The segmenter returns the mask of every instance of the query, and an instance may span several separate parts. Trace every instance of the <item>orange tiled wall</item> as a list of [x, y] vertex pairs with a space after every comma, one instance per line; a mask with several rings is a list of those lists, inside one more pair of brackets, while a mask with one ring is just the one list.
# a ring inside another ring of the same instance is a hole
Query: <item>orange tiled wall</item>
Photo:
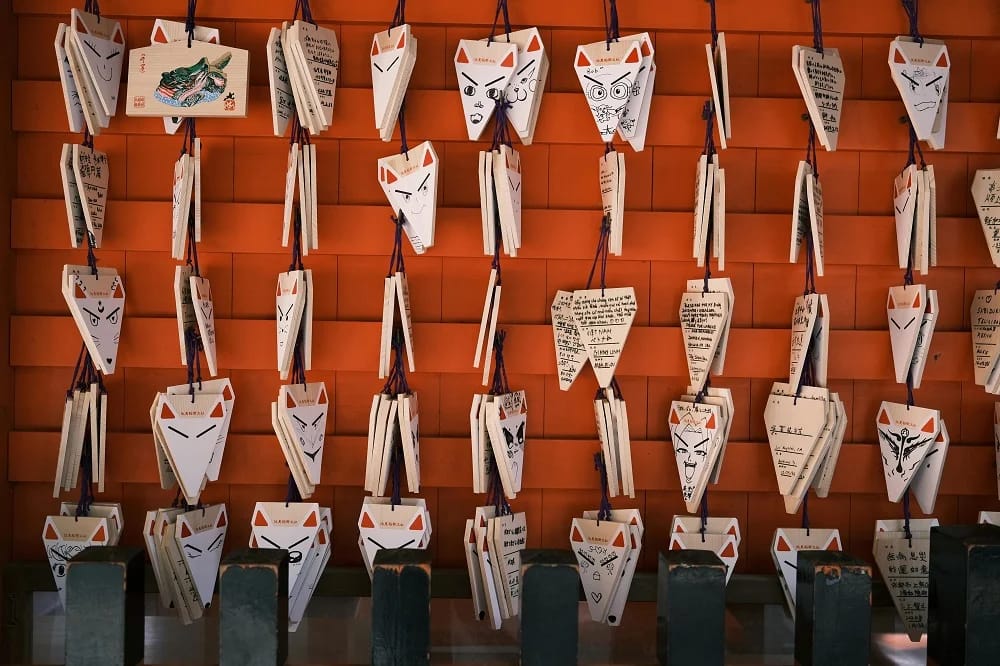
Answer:
[[[786, 264], [792, 182], [808, 133], [789, 61], [790, 46], [811, 41], [809, 5], [799, 0], [719, 1], [719, 23], [728, 39], [735, 137], [720, 158], [728, 174], [729, 266], [737, 298], [727, 371], [716, 383], [733, 388], [737, 411], [721, 484], [709, 492], [712, 513], [738, 516], [745, 532], [739, 571], [771, 571], [768, 546], [774, 527], [794, 525], [777, 492], [761, 418], [770, 382], [786, 373], [790, 309], [803, 283], [804, 266]], [[557, 389], [547, 312], [555, 290], [584, 286], [599, 226], [597, 160], [602, 151], [571, 66], [575, 45], [604, 35], [599, 2], [511, 0], [512, 21], [541, 27], [553, 63], [534, 146], [520, 149], [525, 171], [524, 256], [504, 262], [503, 326], [509, 331], [508, 362], [512, 385], [527, 389], [531, 411], [525, 488], [513, 506], [528, 513], [530, 546], [565, 546], [570, 517], [597, 504], [590, 371], [567, 394]], [[818, 155], [826, 203], [827, 275], [817, 281], [832, 306], [831, 385], [846, 401], [850, 424], [831, 498], [811, 503], [812, 525], [840, 527], [848, 550], [868, 554], [874, 520], [901, 514], [885, 498], [872, 421], [879, 401], [906, 397], [893, 380], [884, 310], [886, 288], [900, 282], [891, 212], [891, 179], [905, 161], [906, 131], [886, 63], [888, 40], [907, 25], [898, 2], [839, 0], [825, 3], [826, 46], [840, 48], [848, 72], [840, 151]], [[215, 286], [221, 365], [235, 383], [238, 400], [220, 482], [209, 485], [204, 500], [228, 502], [233, 520], [228, 546], [245, 543], [253, 501], [284, 498], [286, 471], [268, 419], [279, 382], [274, 366], [273, 288], [289, 259], [278, 243], [287, 140], [271, 136], [264, 53], [267, 31], [292, 9], [292, 0], [201, 0], [199, 19], [222, 29], [223, 42], [251, 50], [251, 107], [247, 120], [202, 120], [205, 232], [200, 264]], [[625, 255], [609, 263], [609, 285], [634, 285], [641, 307], [618, 375], [630, 406], [638, 495], [648, 525], [645, 568], [653, 568], [672, 514], [682, 509], [664, 414], [687, 380], [676, 310], [684, 280], [700, 274], [689, 258], [693, 168], [705, 134], [699, 111], [708, 91], [703, 46], [708, 37], [707, 4], [701, 0], [621, 1], [623, 32], [637, 29], [655, 34], [659, 73], [646, 152], [629, 153]], [[474, 506], [467, 440], [468, 404], [479, 383], [471, 361], [489, 260], [481, 256], [475, 145], [466, 138], [451, 58], [458, 38], [486, 36], [494, 7], [488, 1], [424, 0], [410, 3], [408, 16], [421, 43], [407, 112], [411, 142], [432, 138], [443, 162], [438, 244], [424, 257], [408, 256], [419, 371], [410, 382], [420, 392], [424, 489], [435, 523], [433, 550], [440, 566], [462, 566], [461, 527]], [[333, 127], [318, 140], [321, 251], [306, 258], [317, 282], [314, 378], [325, 380], [336, 398], [318, 500], [335, 508], [334, 564], [359, 564], [356, 536], [368, 404], [380, 384], [376, 370], [381, 287], [393, 233], [373, 165], [398, 145], [380, 143], [372, 122], [368, 52], [372, 32], [385, 27], [395, 4], [387, 0], [313, 0], [314, 15], [339, 31], [342, 61]], [[20, 49], [13, 91], [18, 166], [11, 238], [16, 268], [11, 326], [15, 405], [9, 469], [15, 508], [14, 558], [41, 559], [40, 524], [57, 503], [50, 496], [62, 401], [80, 343], [57, 287], [60, 265], [84, 258], [69, 248], [57, 166], [60, 143], [69, 141], [51, 44], [57, 22], [68, 18], [69, 0], [14, 0]], [[967, 307], [973, 291], [996, 281], [967, 190], [974, 169], [995, 166], [1000, 10], [994, 0], [923, 0], [920, 23], [926, 35], [947, 38], [953, 63], [947, 151], [927, 155], [937, 169], [940, 262], [926, 282], [940, 294], [941, 314], [919, 403], [942, 409], [954, 439], [936, 513], [943, 522], [973, 520], [978, 509], [997, 506], [991, 449], [992, 399], [972, 383]], [[126, 542], [138, 544], [142, 511], [173, 499], [156, 484], [147, 410], [154, 391], [185, 378], [177, 359], [169, 244], [169, 182], [181, 139], [164, 135], [158, 120], [118, 117], [95, 144], [111, 156], [111, 202], [100, 261], [124, 272], [128, 297], [118, 373], [109, 378], [109, 498], [125, 504]], [[130, 46], [147, 44], [153, 16], [177, 17], [186, 5], [178, 0], [104, 1], [104, 14], [122, 18]]]

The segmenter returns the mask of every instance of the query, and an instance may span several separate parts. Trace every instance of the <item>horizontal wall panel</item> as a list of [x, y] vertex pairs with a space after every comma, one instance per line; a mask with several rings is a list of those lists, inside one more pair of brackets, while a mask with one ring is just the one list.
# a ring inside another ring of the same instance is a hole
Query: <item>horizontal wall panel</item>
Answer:
[[[556, 490], [594, 489], [597, 483], [591, 454], [598, 446], [595, 440], [528, 439], [522, 488]], [[275, 436], [232, 434], [228, 440], [220, 480], [221, 484], [244, 485], [281, 484], [288, 480], [288, 471]], [[709, 488], [724, 492], [778, 492], [768, 445], [763, 443], [732, 442], [728, 445], [720, 483]], [[471, 467], [468, 461], [469, 439], [422, 437], [421, 442], [421, 484], [430, 487], [471, 487]], [[108, 433], [108, 475], [118, 483], [158, 483], [152, 438], [150, 434]], [[10, 480], [16, 482], [44, 482], [52, 479], [59, 439], [57, 432], [12, 432], [10, 438]], [[831, 492], [880, 494], [885, 488], [875, 444], [845, 444], [842, 449]], [[945, 495], [985, 495], [996, 489], [987, 478], [976, 470], [991, 463], [992, 447], [957, 446], [950, 448], [941, 493]], [[662, 471], [675, 469], [672, 448], [668, 442], [633, 440], [632, 445], [637, 491], [679, 491], [678, 475]], [[323, 469], [324, 486], [355, 486], [364, 475], [365, 437], [328, 437]]]

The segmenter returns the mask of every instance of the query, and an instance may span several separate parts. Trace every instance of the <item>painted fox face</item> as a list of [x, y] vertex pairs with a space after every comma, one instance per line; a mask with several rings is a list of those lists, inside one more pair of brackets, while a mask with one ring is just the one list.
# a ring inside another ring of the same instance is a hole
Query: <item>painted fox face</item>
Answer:
[[390, 202], [396, 210], [401, 210], [410, 222], [416, 221], [431, 207], [435, 205], [436, 195], [437, 161], [436, 156], [432, 150], [425, 148], [422, 155], [418, 157], [420, 161], [415, 163], [392, 164], [386, 163], [380, 169], [380, 180]]
[[901, 91], [914, 110], [921, 114], [925, 112], [936, 113], [948, 81], [950, 62], [947, 50], [943, 45], [921, 44], [914, 42], [906, 42], [894, 41], [890, 55], [890, 63], [899, 74]]
[[286, 345], [294, 346], [298, 333], [297, 329], [305, 303], [306, 296], [304, 281], [299, 271], [291, 271], [279, 274], [276, 295], [277, 344], [279, 359], [284, 352]]
[[319, 526], [319, 506], [311, 503], [292, 503], [287, 505], [283, 502], [257, 503], [253, 516], [250, 548], [272, 548], [288, 550], [289, 554], [289, 596], [291, 596], [307, 555], [311, 552]]
[[291, 385], [286, 388], [286, 407], [294, 429], [294, 434], [305, 455], [317, 468], [321, 463], [329, 405], [325, 385], [319, 384], [309, 384], [304, 387], [300, 384]]
[[107, 372], [113, 372], [116, 362], [122, 322], [125, 295], [121, 279], [118, 275], [95, 275], [86, 274], [74, 276], [74, 300], [83, 324], [94, 345]]
[[478, 139], [496, 106], [496, 102], [505, 98], [509, 82], [514, 75], [518, 52], [516, 44], [498, 40], [489, 43], [472, 40], [460, 40], [455, 59], [456, 72], [469, 135], [472, 140]]
[[220, 504], [188, 512], [177, 517], [175, 534], [182, 554], [191, 573], [201, 601], [206, 607], [210, 605], [228, 525], [228, 520], [225, 506]]

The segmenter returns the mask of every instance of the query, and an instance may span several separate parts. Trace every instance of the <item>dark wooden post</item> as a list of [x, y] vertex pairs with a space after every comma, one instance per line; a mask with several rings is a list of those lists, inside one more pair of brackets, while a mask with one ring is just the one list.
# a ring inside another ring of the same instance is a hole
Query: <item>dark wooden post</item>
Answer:
[[804, 666], [867, 666], [869, 662], [872, 569], [870, 565], [841, 551], [810, 550], [798, 552], [797, 571], [795, 627], [795, 663]]
[[235, 551], [226, 556], [220, 567], [220, 599], [219, 644], [220, 666], [283, 666], [287, 660], [288, 622], [288, 551], [281, 549], [247, 549]]
[[725, 661], [725, 604], [726, 566], [713, 552], [698, 550], [673, 550], [659, 554], [657, 608], [657, 654], [660, 665], [675, 665], [722, 666]]
[[66, 594], [66, 642], [65, 653], [67, 666], [134, 666], [144, 659], [144, 553], [140, 548], [102, 547], [88, 547], [69, 561], [67, 571]]
[[520, 594], [521, 598], [520, 614], [521, 664], [525, 666], [574, 666], [577, 662], [578, 636], [578, 611], [580, 595], [580, 583], [577, 560], [570, 550], [547, 550], [525, 549], [521, 554]]
[[373, 564], [372, 603], [372, 665], [377, 666], [417, 666], [430, 664], [430, 602], [431, 560], [427, 551], [412, 549], [384, 549], [377, 552]]
[[928, 664], [977, 666], [996, 665], [1000, 659], [1000, 527], [990, 525], [937, 526], [931, 529], [928, 625]]

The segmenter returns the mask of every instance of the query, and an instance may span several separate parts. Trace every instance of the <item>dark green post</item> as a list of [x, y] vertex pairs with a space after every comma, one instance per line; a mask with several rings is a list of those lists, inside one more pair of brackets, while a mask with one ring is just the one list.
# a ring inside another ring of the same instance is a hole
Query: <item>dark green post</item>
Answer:
[[220, 604], [219, 637], [220, 666], [283, 666], [287, 660], [288, 622], [288, 551], [283, 549], [248, 549], [237, 550], [226, 556], [220, 567]]
[[672, 550], [659, 554], [657, 606], [657, 654], [660, 665], [674, 665], [723, 666], [725, 659], [725, 602], [726, 566], [713, 552], [698, 550]]
[[943, 666], [960, 665], [981, 666], [998, 664], [1000, 652], [1000, 528], [990, 525], [937, 526], [931, 529], [928, 630], [928, 664]]
[[384, 549], [377, 552], [373, 564], [372, 603], [372, 665], [377, 666], [418, 666], [430, 664], [430, 600], [431, 562], [429, 554], [425, 550], [409, 549]]
[[580, 581], [577, 561], [571, 550], [553, 550], [527, 549], [521, 552], [520, 596], [521, 600], [520, 612], [521, 666], [574, 666], [577, 662], [578, 630], [578, 610], [580, 595]]
[[799, 551], [797, 559], [796, 608], [795, 617], [795, 663], [804, 666], [865, 666], [869, 664], [871, 617], [871, 596], [872, 570], [870, 565], [841, 551]]
[[144, 659], [144, 552], [137, 548], [107, 547], [93, 546], [86, 549], [71, 559], [68, 564], [66, 588], [66, 641], [65, 654], [67, 666], [134, 666]]

